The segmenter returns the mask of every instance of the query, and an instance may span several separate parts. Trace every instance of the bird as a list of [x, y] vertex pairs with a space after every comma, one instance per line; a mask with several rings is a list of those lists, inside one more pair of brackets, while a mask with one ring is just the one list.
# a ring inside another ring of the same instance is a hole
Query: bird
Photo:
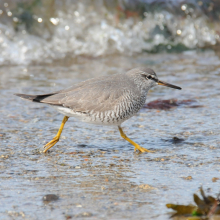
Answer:
[[121, 136], [124, 139], [134, 146], [134, 150], [137, 150], [142, 153], [145, 152], [154, 152], [139, 145], [129, 138], [127, 136], [122, 129], [121, 124], [133, 116], [142, 108], [146, 101], [148, 91], [153, 87], [160, 85], [169, 87], [175, 89], [181, 90], [181, 88], [177, 86], [159, 80], [154, 70], [146, 67], [138, 67], [130, 70], [125, 73], [115, 74], [108, 76], [103, 76], [86, 80], [70, 87], [59, 91], [46, 94], [37, 95], [19, 94], [14, 94], [20, 98], [35, 102], [46, 104], [51, 106], [64, 115], [61, 125], [55, 137], [44, 146], [43, 152], [45, 153], [56, 144], [59, 140], [65, 124], [68, 121], [69, 117], [74, 117], [80, 119], [81, 121], [98, 125], [104, 125], [117, 126]]

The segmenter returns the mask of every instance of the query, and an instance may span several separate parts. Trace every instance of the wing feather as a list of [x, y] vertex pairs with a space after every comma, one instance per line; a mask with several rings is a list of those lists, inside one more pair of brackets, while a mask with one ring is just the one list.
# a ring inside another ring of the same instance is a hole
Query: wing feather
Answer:
[[45, 98], [41, 102], [53, 105], [57, 105], [66, 107], [71, 109], [75, 111], [83, 112], [87, 112], [105, 111], [113, 110], [121, 101], [129, 91], [125, 88], [134, 87], [133, 82], [127, 78], [125, 74], [112, 75], [114, 76], [102, 77], [88, 80], [73, 86], [67, 89], [62, 90], [51, 96]]

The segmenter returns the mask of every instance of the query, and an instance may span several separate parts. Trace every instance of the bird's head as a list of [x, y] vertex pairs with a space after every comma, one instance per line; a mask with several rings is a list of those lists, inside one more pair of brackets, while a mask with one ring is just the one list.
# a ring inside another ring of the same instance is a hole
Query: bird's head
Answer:
[[181, 88], [177, 86], [164, 82], [158, 79], [157, 75], [156, 74], [152, 69], [144, 67], [140, 67], [138, 68], [132, 69], [126, 73], [131, 76], [133, 76], [132, 77], [136, 84], [138, 84], [144, 89], [148, 91], [151, 88], [155, 86], [160, 85], [168, 87], [175, 89], [181, 90]]

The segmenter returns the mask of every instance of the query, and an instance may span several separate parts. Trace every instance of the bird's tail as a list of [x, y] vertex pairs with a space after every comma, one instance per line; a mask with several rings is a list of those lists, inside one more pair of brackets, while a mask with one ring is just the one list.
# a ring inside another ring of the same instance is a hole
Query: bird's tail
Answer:
[[24, 99], [35, 102], [40, 102], [44, 99], [50, 96], [55, 94], [56, 93], [52, 93], [50, 94], [36, 95], [21, 94], [13, 94], [15, 95], [23, 99]]

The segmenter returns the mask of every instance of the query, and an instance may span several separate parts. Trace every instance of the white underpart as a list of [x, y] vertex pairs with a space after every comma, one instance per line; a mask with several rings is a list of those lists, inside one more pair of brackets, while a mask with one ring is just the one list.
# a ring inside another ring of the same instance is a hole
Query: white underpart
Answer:
[[[91, 116], [84, 113], [74, 111], [69, 108], [58, 106], [51, 106], [55, 109], [62, 114], [69, 117], [74, 117], [84, 122], [99, 125], [117, 126], [118, 126], [122, 124], [126, 119], [119, 122], [116, 121], [114, 122], [111, 121], [107, 122], [107, 118], [103, 121], [100, 120], [99, 117], [95, 117], [94, 114], [91, 118]], [[105, 113], [108, 114], [106, 115], [110, 116], [111, 111], [109, 111]]]

